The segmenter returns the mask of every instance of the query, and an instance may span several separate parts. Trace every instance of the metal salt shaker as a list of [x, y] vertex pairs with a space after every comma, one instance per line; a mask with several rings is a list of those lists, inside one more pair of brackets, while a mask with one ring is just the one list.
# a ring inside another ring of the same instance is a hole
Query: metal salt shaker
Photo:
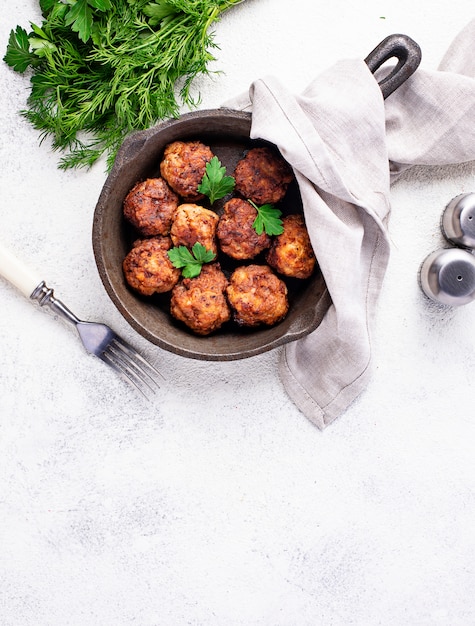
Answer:
[[443, 214], [441, 223], [442, 231], [447, 240], [453, 244], [464, 248], [475, 249], [475, 193], [466, 193], [458, 196], [451, 200], [447, 206]]
[[424, 261], [421, 267], [420, 274], [421, 288], [428, 297], [435, 301], [446, 305], [455, 306], [465, 305], [475, 300], [475, 258], [473, 254], [475, 247], [475, 193], [466, 193], [453, 198], [444, 211], [441, 222], [441, 228], [445, 237], [449, 242], [457, 247], [438, 250], [430, 254]]

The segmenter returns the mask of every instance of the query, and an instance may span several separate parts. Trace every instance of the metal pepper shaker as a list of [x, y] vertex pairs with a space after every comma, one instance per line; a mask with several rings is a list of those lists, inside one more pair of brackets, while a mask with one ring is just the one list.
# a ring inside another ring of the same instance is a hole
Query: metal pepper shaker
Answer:
[[475, 193], [466, 193], [457, 196], [450, 201], [445, 210], [442, 216], [441, 225], [442, 231], [447, 240], [454, 245], [475, 250]]
[[424, 260], [420, 272], [421, 288], [427, 296], [433, 300], [446, 305], [455, 306], [465, 305], [475, 300], [475, 258], [469, 251], [458, 248], [448, 248], [435, 251]]

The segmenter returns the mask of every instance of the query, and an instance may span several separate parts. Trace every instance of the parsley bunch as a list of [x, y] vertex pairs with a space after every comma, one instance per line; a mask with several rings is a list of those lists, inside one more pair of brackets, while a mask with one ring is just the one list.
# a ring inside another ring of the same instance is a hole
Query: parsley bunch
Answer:
[[178, 116], [181, 104], [196, 108], [200, 100], [191, 94], [191, 87], [196, 75], [208, 74], [208, 64], [216, 59], [209, 50], [218, 48], [209, 29], [218, 20], [221, 13], [241, 0], [39, 0], [43, 18], [41, 26], [32, 24], [30, 33], [20, 26], [11, 31], [4, 61], [19, 73], [31, 70], [31, 87], [27, 109], [21, 112], [43, 136], [51, 136], [53, 149], [64, 152], [59, 164], [62, 169], [92, 166], [103, 153], [107, 154], [108, 170], [112, 165], [117, 151], [125, 136], [131, 131], [145, 129], [162, 119]]

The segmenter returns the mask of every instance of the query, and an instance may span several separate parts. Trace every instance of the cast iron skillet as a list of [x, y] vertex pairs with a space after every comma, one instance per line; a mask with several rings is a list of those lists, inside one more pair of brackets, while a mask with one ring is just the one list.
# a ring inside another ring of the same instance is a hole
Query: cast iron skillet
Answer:
[[[178, 118], [166, 121], [146, 130], [133, 133], [126, 138], [119, 151], [114, 165], [103, 187], [94, 214], [92, 239], [95, 259], [102, 282], [113, 303], [134, 329], [152, 343], [179, 355], [202, 360], [228, 361], [252, 356], [303, 337], [318, 327], [330, 305], [331, 300], [321, 273], [317, 272], [307, 281], [288, 281], [290, 309], [286, 318], [274, 327], [251, 330], [243, 330], [230, 323], [211, 336], [199, 338], [169, 315], [169, 294], [147, 298], [140, 297], [126, 285], [122, 270], [122, 263], [136, 235], [123, 219], [122, 206], [125, 196], [137, 181], [150, 177], [159, 176], [159, 165], [165, 146], [172, 141], [198, 139], [208, 144], [230, 174], [237, 162], [250, 147], [266, 144], [262, 141], [250, 139], [251, 114], [222, 108], [191, 112]], [[406, 35], [391, 35], [381, 42], [364, 60], [373, 73], [389, 60], [395, 57], [398, 62], [379, 82], [383, 96], [387, 97], [405, 81], [418, 67], [421, 57], [419, 46]], [[280, 207], [283, 213], [303, 211], [298, 186], [294, 182]], [[223, 270], [232, 271], [231, 267], [224, 262]], [[213, 206], [219, 214], [222, 207]]]

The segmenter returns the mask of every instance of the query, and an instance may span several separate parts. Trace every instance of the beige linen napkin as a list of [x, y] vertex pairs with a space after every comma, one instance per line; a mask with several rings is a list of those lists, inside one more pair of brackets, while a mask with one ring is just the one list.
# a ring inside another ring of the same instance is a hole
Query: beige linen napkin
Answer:
[[371, 337], [378, 299], [390, 252], [387, 225], [390, 208], [390, 184], [407, 168], [417, 164], [446, 164], [475, 160], [475, 64], [473, 54], [475, 19], [459, 35], [446, 54], [438, 71], [418, 69], [412, 77], [384, 101], [376, 81], [363, 60], [343, 60], [317, 77], [302, 94], [291, 94], [274, 76], [256, 80], [247, 94], [227, 103], [228, 107], [252, 111], [251, 137], [265, 139], [275, 144], [293, 168], [300, 187], [307, 225], [316, 255], [332, 299], [332, 304], [319, 327], [308, 336], [283, 348], [280, 374], [287, 393], [304, 415], [321, 429], [343, 413], [368, 384], [371, 368]]

